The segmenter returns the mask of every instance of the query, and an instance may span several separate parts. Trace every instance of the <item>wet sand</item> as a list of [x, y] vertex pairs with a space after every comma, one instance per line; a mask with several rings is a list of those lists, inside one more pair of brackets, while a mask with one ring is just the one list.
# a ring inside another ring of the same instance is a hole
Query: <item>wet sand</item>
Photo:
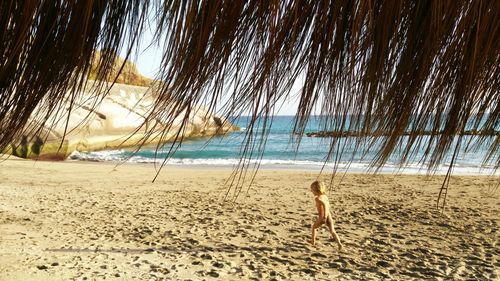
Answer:
[[[347, 174], [339, 185], [340, 176], [336, 177], [334, 189], [330, 194], [336, 228], [345, 248], [339, 253], [325, 226], [318, 233], [318, 249], [309, 245], [310, 226], [316, 216], [312, 195], [307, 187], [318, 175], [313, 171], [271, 170], [260, 171], [252, 188], [241, 194], [236, 204], [222, 201], [226, 190], [224, 183], [232, 170], [167, 167], [153, 184], [155, 172], [152, 166], [124, 165], [117, 167], [111, 164], [72, 162], [36, 162], [11, 159], [0, 163], [0, 280], [313, 280], [354, 279], [377, 280], [385, 278], [403, 280], [481, 279], [498, 280], [500, 272], [499, 227], [500, 212], [498, 196], [500, 176], [454, 176], [451, 180], [446, 207], [443, 214], [435, 210], [436, 200], [443, 178], [411, 175], [371, 175]], [[328, 180], [329, 174], [321, 178]]]

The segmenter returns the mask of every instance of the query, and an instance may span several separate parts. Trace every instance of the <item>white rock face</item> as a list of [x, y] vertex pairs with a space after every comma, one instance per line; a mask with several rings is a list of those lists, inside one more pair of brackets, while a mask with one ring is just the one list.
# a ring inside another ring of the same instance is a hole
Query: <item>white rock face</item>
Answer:
[[[72, 109], [68, 119], [68, 107], [58, 116], [57, 121], [50, 129], [46, 127], [37, 135], [27, 135], [9, 149], [12, 154], [26, 158], [64, 159], [74, 151], [90, 151], [128, 147], [137, 145], [141, 142], [147, 144], [171, 141], [177, 132], [183, 117], [177, 117], [169, 131], [165, 127], [165, 120], [146, 120], [152, 107], [154, 100], [151, 89], [145, 87], [117, 84], [112, 87], [109, 93], [96, 108], [92, 105], [98, 101], [90, 95], [93, 83], [89, 81], [89, 85], [79, 100]], [[188, 123], [182, 133], [183, 138], [189, 138], [216, 135], [238, 130], [235, 126], [208, 112], [203, 107], [198, 107], [190, 113]], [[62, 138], [66, 125], [65, 121], [69, 119], [66, 136]], [[145, 131], [154, 127], [152, 134], [147, 135]]]

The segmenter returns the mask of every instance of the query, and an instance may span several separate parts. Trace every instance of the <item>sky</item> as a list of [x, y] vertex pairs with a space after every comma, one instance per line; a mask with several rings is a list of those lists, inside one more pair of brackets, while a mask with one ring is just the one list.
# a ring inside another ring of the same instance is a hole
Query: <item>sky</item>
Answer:
[[[154, 35], [150, 29], [146, 29], [142, 36], [143, 36], [139, 45], [139, 51], [137, 54], [133, 54], [129, 59], [135, 63], [140, 73], [146, 77], [154, 79], [156, 74], [160, 67], [162, 58], [162, 47], [157, 45], [149, 45]], [[292, 98], [279, 102], [276, 106], [277, 111], [275, 115], [295, 115], [298, 104], [298, 99], [296, 93], [300, 90], [300, 86], [296, 85], [292, 90]], [[122, 50], [121, 56], [125, 58], [126, 53]], [[227, 97], [222, 99], [221, 105], [227, 98]]]

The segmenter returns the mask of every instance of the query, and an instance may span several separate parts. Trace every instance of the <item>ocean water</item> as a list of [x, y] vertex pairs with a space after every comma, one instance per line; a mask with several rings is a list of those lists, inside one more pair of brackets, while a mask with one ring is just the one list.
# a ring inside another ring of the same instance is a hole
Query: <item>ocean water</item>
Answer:
[[[269, 130], [264, 152], [260, 161], [260, 168], [273, 168], [319, 170], [323, 168], [327, 171], [334, 167], [334, 160], [325, 159], [330, 147], [329, 138], [302, 137], [300, 145], [290, 139], [294, 123], [293, 116], [275, 116]], [[235, 132], [222, 136], [192, 140], [186, 140], [168, 160], [166, 165], [180, 165], [222, 167], [232, 167], [240, 161], [241, 151], [250, 119], [247, 117], [231, 118], [233, 123], [241, 128], [241, 132]], [[144, 163], [162, 163], [170, 146], [168, 145], [156, 152], [156, 146], [143, 146], [137, 153], [134, 148], [93, 152], [75, 152], [69, 157], [75, 160]], [[345, 147], [343, 154], [333, 153], [334, 157], [339, 157], [338, 166], [338, 171], [371, 172], [370, 165], [377, 153], [377, 144], [373, 145], [365, 150], [355, 152], [352, 143], [352, 138], [342, 138], [340, 144]], [[489, 141], [486, 141], [483, 145], [473, 150], [462, 149], [459, 153], [453, 169], [454, 174], [499, 174], [494, 168], [494, 163], [483, 165], [483, 159], [487, 152]], [[396, 150], [386, 163], [379, 171], [385, 173], [427, 173], [426, 164], [421, 162], [423, 151], [416, 151], [415, 155], [405, 165], [401, 165], [399, 155], [402, 151]], [[311, 132], [323, 130], [318, 117], [313, 117], [307, 124], [305, 132]], [[443, 174], [447, 172], [452, 153], [449, 153], [442, 164], [436, 170], [436, 174]], [[254, 155], [250, 163], [256, 163], [258, 151], [255, 147], [253, 151]], [[258, 134], [262, 132], [263, 124], [259, 124], [253, 131]], [[473, 137], [465, 137], [466, 142]], [[495, 141], [492, 136], [491, 141]]]

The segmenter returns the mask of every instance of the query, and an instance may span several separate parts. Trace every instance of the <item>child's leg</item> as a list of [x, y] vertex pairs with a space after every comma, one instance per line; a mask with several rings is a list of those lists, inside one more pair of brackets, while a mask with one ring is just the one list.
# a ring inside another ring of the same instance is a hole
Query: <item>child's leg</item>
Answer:
[[332, 217], [330, 215], [327, 220], [327, 225], [332, 236], [336, 242], [339, 248], [340, 251], [343, 247], [338, 236], [335, 230]]
[[317, 228], [319, 228], [323, 223], [323, 221], [318, 218], [314, 223], [311, 228], [312, 228], [311, 244], [314, 245], [315, 245], [315, 241], [317, 232]]

